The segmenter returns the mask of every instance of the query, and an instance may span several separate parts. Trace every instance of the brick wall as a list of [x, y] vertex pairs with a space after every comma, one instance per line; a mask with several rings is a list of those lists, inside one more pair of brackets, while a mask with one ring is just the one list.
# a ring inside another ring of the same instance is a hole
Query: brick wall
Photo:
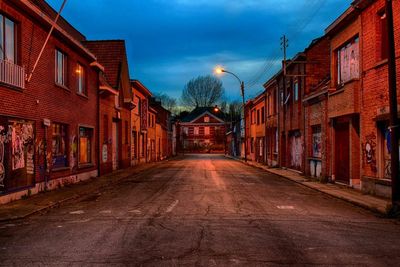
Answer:
[[[39, 146], [44, 140], [44, 128], [42, 123], [44, 118], [48, 119], [52, 122], [67, 124], [68, 144], [66, 144], [71, 167], [62, 171], [50, 171], [50, 178], [53, 179], [96, 170], [97, 158], [96, 132], [97, 122], [97, 72], [88, 65], [94, 60], [56, 32], [50, 39], [43, 54], [31, 81], [27, 84], [25, 89], [19, 90], [0, 85], [0, 108], [2, 116], [33, 120], [35, 124], [35, 167], [36, 181], [43, 181], [43, 175], [43, 157], [39, 157], [38, 152]], [[17, 23], [18, 36], [22, 37], [18, 43], [18, 64], [24, 67], [27, 73], [31, 71], [34, 63], [45, 40], [49, 27], [41, 24], [23, 11], [14, 7], [11, 1], [2, 1], [1, 6], [2, 13]], [[92, 165], [82, 168], [73, 163], [80, 156], [72, 152], [76, 148], [72, 140], [79, 135], [78, 128], [81, 125], [93, 127]], [[55, 84], [55, 48], [62, 50], [67, 56], [67, 87], [63, 88]], [[86, 80], [87, 96], [77, 95], [76, 66], [78, 62], [86, 69]], [[51, 155], [52, 148], [51, 137], [51, 126], [46, 137], [48, 141], [47, 154]], [[51, 159], [48, 155], [50, 166]]]

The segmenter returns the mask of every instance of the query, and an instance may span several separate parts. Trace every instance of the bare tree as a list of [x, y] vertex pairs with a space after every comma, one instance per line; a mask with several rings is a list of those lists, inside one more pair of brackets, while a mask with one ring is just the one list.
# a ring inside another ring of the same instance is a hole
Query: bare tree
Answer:
[[243, 107], [242, 103], [239, 101], [234, 101], [229, 104], [229, 112], [228, 110], [229, 118], [230, 118], [232, 122], [236, 122], [241, 120], [241, 114]]
[[209, 107], [215, 105], [223, 99], [224, 95], [224, 90], [222, 86], [222, 82], [218, 79], [210, 75], [206, 76], [200, 76], [196, 78], [189, 81], [185, 86], [182, 93], [181, 101], [184, 106], [191, 107]]
[[157, 100], [161, 101], [161, 105], [167, 110], [174, 114], [176, 114], [178, 110], [177, 109], [177, 100], [174, 98], [164, 93], [155, 93], [154, 96]]

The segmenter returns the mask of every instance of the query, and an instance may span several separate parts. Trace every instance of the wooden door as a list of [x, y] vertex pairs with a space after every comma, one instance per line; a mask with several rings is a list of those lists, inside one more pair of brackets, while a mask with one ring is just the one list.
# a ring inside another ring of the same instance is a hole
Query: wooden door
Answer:
[[349, 184], [350, 180], [350, 158], [349, 125], [348, 123], [342, 123], [336, 125], [335, 130], [335, 181], [341, 182]]

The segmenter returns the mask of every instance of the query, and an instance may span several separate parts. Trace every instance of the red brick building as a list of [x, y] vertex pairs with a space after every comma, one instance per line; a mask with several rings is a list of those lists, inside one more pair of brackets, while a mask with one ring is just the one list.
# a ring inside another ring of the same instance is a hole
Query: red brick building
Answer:
[[266, 142], [266, 164], [269, 166], [274, 167], [279, 164], [278, 150], [279, 152], [279, 136], [278, 113], [278, 85], [276, 77], [279, 75], [277, 74], [264, 84], [265, 91], [266, 105], [266, 118], [265, 122]]
[[99, 134], [100, 168], [100, 175], [114, 171], [121, 168], [125, 168], [130, 166], [131, 126], [131, 111], [134, 107], [132, 96], [127, 58], [125, 44], [124, 40], [103, 40], [101, 41], [86, 41], [85, 44], [97, 57], [100, 64], [104, 66], [104, 70], [100, 75], [98, 92], [100, 100], [99, 111]]
[[181, 150], [195, 152], [216, 152], [223, 153], [225, 149], [226, 124], [224, 120], [225, 116], [221, 110], [216, 110], [212, 107], [200, 107], [196, 108], [186, 116], [179, 122], [178, 121], [179, 142]]
[[305, 72], [303, 63], [306, 59], [304, 53], [299, 53], [291, 60], [287, 61], [285, 81], [284, 83], [282, 72], [276, 77], [279, 88], [280, 101], [279, 112], [280, 138], [280, 165], [304, 173], [305, 169], [304, 144], [304, 107], [302, 104], [304, 88], [304, 76]]
[[326, 35], [313, 41], [308, 48], [304, 51], [306, 59], [305, 68], [305, 86], [303, 102], [304, 107], [305, 125], [305, 174], [312, 177], [327, 181], [329, 176], [330, 158], [329, 134], [328, 113], [328, 90], [330, 82], [330, 42]]
[[257, 96], [253, 99], [247, 102], [245, 108], [247, 114], [249, 114], [249, 130], [246, 135], [247, 141], [248, 152], [249, 156], [248, 159], [261, 163], [266, 163], [265, 140], [265, 129], [266, 131], [265, 122], [265, 117], [266, 113], [265, 108], [265, 91]]
[[65, 182], [73, 182], [97, 176], [97, 158], [98, 148], [97, 144], [98, 70], [103, 68], [96, 62], [96, 56], [81, 44], [86, 38], [62, 18], [58, 22], [51, 37], [29, 82], [25, 81], [25, 75], [30, 74], [57, 13], [44, 1], [18, 1], [2, 0], [0, 4], [0, 27], [4, 37], [1, 41], [0, 64], [0, 134], [0, 202], [3, 203], [31, 193], [53, 188]]
[[[390, 149], [389, 120], [388, 68], [387, 60], [388, 56], [387, 41], [387, 25], [384, 0], [370, 1], [363, 1], [359, 0], [354, 3], [355, 7], [362, 11], [360, 16], [362, 32], [360, 36], [360, 51], [362, 59], [360, 65], [362, 68], [362, 92], [360, 100], [361, 112], [360, 111], [361, 145], [361, 189], [365, 192], [382, 196], [391, 197], [391, 191]], [[395, 40], [396, 47], [397, 81], [397, 101], [399, 104], [400, 96], [400, 1], [392, 1], [393, 5]]]
[[132, 135], [131, 154], [132, 152], [132, 165], [147, 162], [148, 131], [148, 117], [149, 99], [152, 95], [149, 89], [143, 85], [140, 81], [136, 80], [131, 80], [131, 87], [134, 98], [135, 107], [131, 113]]
[[330, 127], [329, 132], [329, 139], [332, 145], [329, 154], [332, 155], [331, 164], [332, 168], [331, 172], [331, 176], [334, 181], [357, 187], [360, 185], [360, 118], [362, 87], [360, 79], [361, 75], [361, 71], [362, 57], [360, 57], [360, 48], [363, 44], [360, 38], [361, 34], [361, 18], [359, 15], [359, 10], [352, 6], [347, 10], [341, 16], [326, 29], [326, 35], [330, 38], [331, 56], [331, 64], [330, 68], [331, 76], [331, 81], [329, 86], [328, 115]]

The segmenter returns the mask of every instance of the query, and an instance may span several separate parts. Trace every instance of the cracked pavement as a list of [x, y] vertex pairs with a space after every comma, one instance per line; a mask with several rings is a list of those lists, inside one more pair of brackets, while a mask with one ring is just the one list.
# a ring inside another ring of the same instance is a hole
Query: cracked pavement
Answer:
[[67, 266], [229, 266], [293, 266], [318, 265], [341, 266], [347, 265], [374, 266], [398, 266], [400, 259], [400, 226], [398, 221], [382, 218], [373, 213], [279, 177], [225, 158], [219, 155], [186, 155], [185, 157], [165, 162], [141, 173], [130, 176], [93, 194], [72, 200], [44, 213], [11, 223], [0, 224], [0, 265]]

